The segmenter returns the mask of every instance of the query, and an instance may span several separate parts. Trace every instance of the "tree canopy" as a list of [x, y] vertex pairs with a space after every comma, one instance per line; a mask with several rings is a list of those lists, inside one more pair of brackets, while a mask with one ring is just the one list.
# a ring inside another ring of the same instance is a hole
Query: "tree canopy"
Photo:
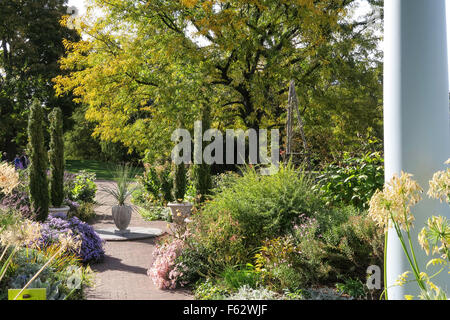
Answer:
[[61, 18], [67, 14], [67, 0], [9, 0], [0, 2], [0, 116], [2, 123], [0, 130], [0, 150], [8, 150], [10, 154], [17, 152], [17, 148], [24, 148], [27, 141], [26, 130], [30, 104], [33, 98], [39, 99], [50, 109], [56, 106], [60, 106], [66, 115], [70, 115], [74, 106], [71, 96], [56, 98], [52, 79], [61, 73], [58, 61], [65, 51], [62, 40], [78, 41], [79, 37], [76, 31], [68, 29], [60, 24]]
[[[63, 41], [68, 55], [61, 59], [61, 67], [69, 73], [55, 78], [56, 90], [59, 95], [74, 91], [76, 101], [87, 105], [86, 118], [97, 123], [94, 133], [104, 140], [123, 143], [128, 147], [152, 158], [155, 153], [168, 153], [171, 148], [170, 137], [179, 119], [190, 129], [194, 120], [201, 117], [202, 106], [209, 105], [211, 112], [212, 126], [219, 128], [284, 128], [289, 82], [295, 80], [305, 124], [305, 131], [312, 141], [313, 149], [318, 155], [328, 157], [342, 148], [335, 141], [343, 137], [347, 147], [355, 144], [358, 134], [365, 135], [369, 130], [375, 135], [381, 136], [381, 58], [377, 49], [378, 39], [374, 30], [381, 19], [372, 13], [362, 21], [354, 21], [348, 17], [357, 0], [220, 0], [163, 0], [142, 1], [134, 0], [96, 0], [92, 3], [103, 11], [101, 15], [90, 14], [81, 21], [79, 31], [85, 37], [80, 41]], [[375, 9], [380, 4], [371, 0]]]

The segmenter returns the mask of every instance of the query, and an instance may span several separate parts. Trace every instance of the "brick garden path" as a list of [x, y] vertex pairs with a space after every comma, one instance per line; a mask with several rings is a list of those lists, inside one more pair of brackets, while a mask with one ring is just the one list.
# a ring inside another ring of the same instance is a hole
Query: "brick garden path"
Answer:
[[[159, 290], [147, 275], [147, 269], [153, 264], [153, 258], [152, 254], [155, 248], [157, 238], [129, 241], [107, 241], [105, 245], [105, 257], [103, 261], [99, 263], [91, 265], [95, 273], [94, 279], [95, 285], [87, 290], [86, 297], [89, 300], [184, 300], [193, 299], [193, 296], [186, 290]], [[106, 181], [97, 181], [96, 183], [98, 188], [96, 200], [101, 204], [96, 209], [97, 216], [94, 221], [90, 223], [95, 229], [105, 228], [114, 226], [111, 214], [111, 205], [114, 203], [111, 197], [101, 191], [101, 186], [110, 185], [114, 182]], [[167, 222], [161, 221], [150, 222], [143, 220], [137, 211], [133, 213], [130, 227], [145, 227], [158, 228], [169, 233]]]

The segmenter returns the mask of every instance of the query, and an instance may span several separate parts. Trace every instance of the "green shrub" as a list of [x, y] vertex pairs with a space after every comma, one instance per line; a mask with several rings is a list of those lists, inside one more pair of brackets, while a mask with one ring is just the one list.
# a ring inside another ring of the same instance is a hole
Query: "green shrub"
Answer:
[[157, 174], [160, 184], [160, 190], [164, 205], [165, 204], [174, 200], [172, 193], [172, 190], [174, 185], [174, 181], [172, 175], [171, 176], [170, 166], [166, 163], [165, 165], [157, 166], [156, 168]]
[[294, 237], [296, 250], [301, 253], [294, 264], [299, 273], [304, 275], [305, 280], [311, 284], [328, 284], [333, 283], [343, 278], [365, 279], [367, 267], [371, 265], [383, 265], [384, 233], [369, 219], [365, 213], [358, 215], [351, 209], [343, 210], [337, 209], [328, 213], [328, 219], [321, 218], [314, 223], [307, 222], [295, 230]]
[[73, 184], [73, 188], [70, 192], [69, 196], [71, 200], [79, 202], [86, 202], [95, 203], [95, 196], [97, 191], [97, 187], [94, 181], [95, 181], [96, 177], [95, 173], [91, 173], [84, 170], [81, 170], [77, 175]]
[[193, 188], [195, 191], [195, 199], [200, 203], [204, 202], [209, 194], [210, 196], [212, 186], [212, 182], [210, 170], [210, 165], [204, 163], [202, 164], [197, 164], [192, 166], [191, 173], [192, 171]]
[[217, 194], [230, 187], [234, 184], [239, 177], [242, 177], [237, 173], [232, 171], [228, 171], [228, 172], [223, 173], [213, 176], [212, 181], [212, 193]]
[[191, 243], [191, 247], [201, 248], [202, 253], [209, 266], [209, 272], [212, 274], [219, 274], [228, 266], [245, 264], [251, 261], [254, 249], [246, 247], [243, 233], [239, 224], [231, 215], [227, 210], [215, 216], [199, 214], [193, 215], [193, 233], [190, 239]]
[[325, 245], [327, 263], [331, 268], [330, 272], [328, 276], [330, 280], [337, 280], [344, 275], [352, 278], [365, 279], [367, 267], [371, 265], [383, 266], [384, 238], [384, 232], [365, 214], [358, 216], [350, 216], [347, 221], [335, 225], [323, 234], [323, 241]]
[[140, 189], [141, 195], [141, 203], [152, 202], [159, 202], [161, 197], [160, 192], [161, 194], [161, 182], [159, 179], [157, 171], [153, 166], [147, 165], [146, 164], [144, 173], [138, 177], [138, 182], [141, 187]]
[[356, 280], [352, 279], [347, 279], [342, 283], [337, 283], [336, 286], [338, 293], [342, 294], [346, 294], [354, 298], [359, 299], [363, 298], [367, 296], [367, 288], [366, 286], [361, 280], [357, 279]]
[[272, 272], [273, 276], [277, 280], [279, 284], [278, 291], [282, 291], [284, 289], [292, 290], [294, 291], [299, 289], [304, 283], [304, 278], [292, 265], [286, 264], [281, 264], [273, 268]]
[[224, 284], [228, 287], [233, 290], [237, 290], [242, 286], [246, 285], [252, 288], [257, 288], [261, 280], [258, 274], [255, 270], [253, 266], [249, 264], [243, 268], [241, 267], [229, 267], [231, 266], [226, 267], [222, 274], [221, 273], [221, 278], [223, 278]]
[[183, 274], [179, 276], [180, 283], [187, 283], [188, 285], [192, 285], [202, 278], [206, 278], [209, 272], [209, 265], [207, 259], [208, 255], [203, 246], [198, 245], [188, 238], [185, 242], [186, 246], [176, 260], [177, 269]]
[[232, 219], [238, 223], [238, 236], [242, 237], [247, 251], [251, 251], [257, 248], [264, 239], [277, 237], [290, 231], [295, 221], [303, 214], [307, 216], [315, 216], [322, 206], [321, 200], [312, 190], [312, 182], [302, 171], [297, 172], [291, 165], [281, 166], [278, 173], [270, 176], [259, 175], [254, 169], [248, 168], [242, 177], [235, 179], [229, 186], [218, 193], [212, 201], [206, 203], [201, 215], [213, 223], [225, 212], [229, 213]]
[[94, 218], [96, 215], [94, 208], [94, 204], [90, 202], [81, 202], [78, 207], [77, 207], [69, 212], [69, 217], [75, 217], [79, 218], [82, 222], [87, 222]]
[[136, 205], [139, 206], [145, 206], [151, 201], [149, 198], [149, 196], [142, 185], [139, 182], [136, 188], [131, 195], [131, 202]]
[[380, 154], [376, 153], [367, 154], [361, 158], [353, 158], [346, 155], [342, 163], [338, 165], [329, 165], [318, 178], [318, 184], [315, 189], [321, 193], [328, 205], [352, 205], [361, 210], [367, 209], [369, 201], [376, 190], [383, 188], [384, 182], [384, 161]]
[[[205, 163], [199, 164], [194, 164], [191, 171], [192, 175], [193, 189], [195, 189], [195, 193], [194, 198], [197, 203], [203, 203], [211, 191], [212, 184], [211, 171], [211, 166]], [[210, 112], [211, 112], [210, 108], [207, 103], [202, 109], [202, 115], [201, 119], [203, 132], [198, 132], [203, 136], [205, 130], [210, 127], [211, 123]], [[201, 151], [206, 147], [204, 140]]]
[[153, 166], [149, 164], [144, 164], [145, 170], [143, 174], [137, 178], [138, 183], [138, 187], [133, 197], [134, 204], [147, 208], [151, 206], [164, 206], [169, 202], [173, 201], [173, 197], [172, 193], [173, 187], [173, 179], [171, 175], [171, 170], [168, 164]]
[[[317, 224], [311, 225], [308, 228], [307, 232], [303, 232], [302, 236], [295, 238], [289, 235], [270, 240], [265, 241], [258, 252], [255, 256], [255, 262], [256, 270], [260, 272], [266, 286], [273, 290], [280, 292], [285, 289], [294, 290], [314, 284], [318, 283], [325, 278], [329, 271], [329, 266], [322, 262], [325, 255], [322, 244], [316, 238]], [[303, 246], [309, 242], [311, 246]]]
[[208, 278], [203, 282], [199, 282], [196, 286], [194, 290], [194, 295], [195, 299], [200, 300], [224, 300], [229, 294], [229, 290], [221, 285]]
[[367, 267], [371, 265], [382, 265], [383, 251], [383, 232], [365, 215], [357, 215], [356, 210], [351, 208], [346, 210], [337, 209], [317, 218], [302, 217], [302, 222], [295, 225], [291, 234], [265, 241], [255, 256], [255, 264], [257, 271], [261, 273], [265, 285], [271, 289], [280, 292], [286, 288], [293, 290], [313, 285], [328, 285], [344, 278], [365, 279]]
[[142, 207], [138, 208], [138, 212], [145, 220], [150, 221], [163, 221], [172, 222], [172, 217], [170, 211], [170, 209], [163, 207], [154, 206], [150, 207]]

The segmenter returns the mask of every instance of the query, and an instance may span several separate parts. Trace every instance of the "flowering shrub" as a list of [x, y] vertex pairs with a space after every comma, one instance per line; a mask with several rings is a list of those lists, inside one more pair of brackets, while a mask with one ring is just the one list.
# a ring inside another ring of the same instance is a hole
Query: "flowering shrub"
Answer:
[[[156, 286], [160, 289], [175, 289], [178, 283], [178, 278], [183, 275], [181, 271], [178, 270], [176, 262], [177, 257], [179, 256], [184, 246], [184, 239], [175, 238], [170, 242], [165, 243], [161, 245], [157, 245], [153, 254], [155, 258], [153, 265], [148, 271], [148, 276], [150, 276]], [[179, 285], [184, 286], [183, 282]]]
[[39, 247], [46, 247], [53, 244], [57, 240], [60, 235], [72, 231], [75, 238], [82, 241], [79, 249], [75, 252], [83, 262], [94, 261], [98, 261], [102, 259], [104, 255], [103, 242], [94, 230], [93, 227], [83, 222], [76, 217], [71, 218], [66, 220], [61, 218], [54, 217], [50, 217], [46, 222], [42, 224], [41, 232], [41, 236], [38, 241]]

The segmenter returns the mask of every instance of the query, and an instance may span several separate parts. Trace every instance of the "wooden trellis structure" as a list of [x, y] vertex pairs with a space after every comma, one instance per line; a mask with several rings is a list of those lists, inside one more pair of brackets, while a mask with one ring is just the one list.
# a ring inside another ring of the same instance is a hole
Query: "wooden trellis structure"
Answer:
[[[290, 160], [294, 163], [302, 162], [306, 162], [309, 170], [310, 168], [309, 150], [307, 142], [303, 127], [303, 123], [300, 112], [298, 99], [295, 88], [295, 82], [293, 79], [290, 83], [289, 88], [288, 102], [287, 113], [286, 134], [287, 138], [286, 143], [286, 160]], [[303, 146], [303, 152], [295, 152], [294, 147], [294, 137], [295, 133], [294, 128], [294, 112], [296, 113], [298, 126]]]

